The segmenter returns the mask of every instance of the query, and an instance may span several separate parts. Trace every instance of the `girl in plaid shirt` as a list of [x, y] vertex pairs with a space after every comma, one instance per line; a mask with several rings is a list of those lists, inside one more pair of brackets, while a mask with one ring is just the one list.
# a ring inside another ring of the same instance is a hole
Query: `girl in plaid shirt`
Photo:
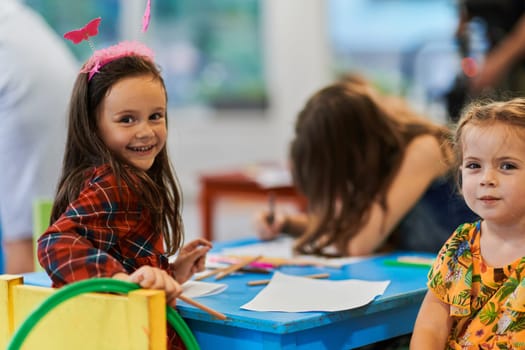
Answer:
[[[96, 52], [79, 73], [71, 96], [68, 132], [62, 172], [55, 197], [50, 226], [38, 241], [38, 259], [52, 280], [54, 287], [93, 277], [110, 277], [136, 283], [145, 288], [164, 289], [168, 305], [174, 306], [182, 284], [196, 272], [204, 269], [205, 257], [212, 244], [204, 239], [194, 240], [183, 247], [183, 228], [180, 211], [181, 193], [169, 160], [166, 146], [167, 130], [167, 96], [164, 82], [154, 61], [152, 51], [140, 43], [125, 42]], [[167, 256], [178, 252], [178, 258], [169, 264]]]

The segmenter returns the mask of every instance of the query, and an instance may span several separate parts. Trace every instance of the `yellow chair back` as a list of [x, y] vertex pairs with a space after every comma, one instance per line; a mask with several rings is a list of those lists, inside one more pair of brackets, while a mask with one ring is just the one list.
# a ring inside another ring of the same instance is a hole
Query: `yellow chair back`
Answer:
[[[22, 349], [56, 350], [67, 349], [90, 349], [111, 350], [118, 349], [155, 350], [166, 349], [166, 305], [164, 291], [139, 289], [124, 295], [92, 293], [80, 295], [57, 306], [52, 312], [45, 316], [31, 332], [23, 344]], [[22, 276], [0, 275], [0, 349], [5, 349], [15, 331], [35, 308], [56, 291], [56, 289], [24, 285]]]

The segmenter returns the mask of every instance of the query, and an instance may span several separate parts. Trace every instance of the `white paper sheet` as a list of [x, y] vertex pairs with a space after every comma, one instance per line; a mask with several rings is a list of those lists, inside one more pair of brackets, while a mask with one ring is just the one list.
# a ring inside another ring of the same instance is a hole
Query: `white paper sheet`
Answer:
[[293, 245], [294, 239], [290, 237], [284, 236], [271, 241], [267, 241], [263, 242], [235, 247], [223, 248], [220, 253], [221, 255], [244, 256], [256, 256], [260, 255], [271, 258], [299, 259], [303, 261], [308, 261], [321, 266], [339, 268], [345, 265], [357, 262], [371, 257], [372, 256], [361, 257], [326, 258], [317, 256], [303, 255], [293, 255]]
[[275, 272], [269, 284], [263, 289], [249, 302], [241, 306], [242, 309], [257, 311], [305, 312], [312, 311], [337, 311], [355, 308], [368, 304], [377, 296], [382, 295], [391, 281], [367, 281], [354, 279], [333, 281], [325, 280], [316, 280], [304, 277], [287, 275], [279, 272]]
[[182, 285], [183, 290], [182, 294], [188, 297], [193, 298], [212, 295], [217, 294], [223, 292], [227, 288], [227, 284], [205, 282], [199, 281], [189, 280]]

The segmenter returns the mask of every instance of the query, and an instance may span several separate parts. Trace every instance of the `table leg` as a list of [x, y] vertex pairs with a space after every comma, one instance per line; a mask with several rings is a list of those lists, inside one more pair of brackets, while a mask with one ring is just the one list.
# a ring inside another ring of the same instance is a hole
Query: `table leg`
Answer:
[[201, 185], [200, 201], [201, 213], [201, 222], [202, 236], [209, 241], [213, 241], [214, 237], [213, 226], [213, 218], [215, 203], [215, 192], [209, 188], [207, 184], [203, 183]]

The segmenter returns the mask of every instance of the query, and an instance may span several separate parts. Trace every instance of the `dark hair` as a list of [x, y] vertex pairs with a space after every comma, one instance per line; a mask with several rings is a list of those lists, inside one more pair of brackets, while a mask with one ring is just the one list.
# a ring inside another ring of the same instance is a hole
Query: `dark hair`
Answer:
[[[174, 253], [183, 244], [183, 229], [180, 211], [182, 203], [182, 195], [168, 156], [166, 144], [157, 156], [151, 168], [145, 171], [129, 166], [113, 155], [99, 136], [97, 124], [97, 114], [101, 103], [111, 87], [123, 78], [148, 75], [160, 82], [166, 94], [165, 85], [157, 66], [146, 58], [135, 56], [127, 56], [115, 60], [105, 65], [89, 81], [86, 73], [79, 73], [73, 89], [69, 108], [68, 131], [62, 170], [52, 211], [51, 222], [56, 221], [65, 210], [70, 202], [76, 200], [85, 182], [86, 172], [94, 167], [109, 164], [118, 181], [123, 180], [131, 190], [140, 196], [143, 203], [150, 210], [155, 231], [163, 233], [168, 254]], [[140, 187], [137, 182], [138, 178], [140, 182]]]
[[[345, 251], [349, 241], [367, 221], [372, 203], [376, 201], [387, 211], [386, 194], [401, 165], [407, 146], [415, 137], [425, 134], [433, 134], [440, 140], [447, 140], [448, 130], [416, 116], [413, 111], [401, 108], [402, 104], [392, 100], [392, 108], [387, 105], [370, 85], [359, 82], [344, 81], [329, 86], [319, 91], [310, 98], [298, 116], [290, 152], [293, 178], [297, 187], [308, 199], [310, 212], [314, 213], [315, 221], [310, 224], [306, 231], [298, 240], [295, 249], [302, 253], [323, 254], [323, 248], [333, 244], [338, 248], [340, 253]], [[336, 203], [339, 199], [341, 208], [336, 211]], [[387, 110], [395, 111], [396, 115], [390, 114]]]

